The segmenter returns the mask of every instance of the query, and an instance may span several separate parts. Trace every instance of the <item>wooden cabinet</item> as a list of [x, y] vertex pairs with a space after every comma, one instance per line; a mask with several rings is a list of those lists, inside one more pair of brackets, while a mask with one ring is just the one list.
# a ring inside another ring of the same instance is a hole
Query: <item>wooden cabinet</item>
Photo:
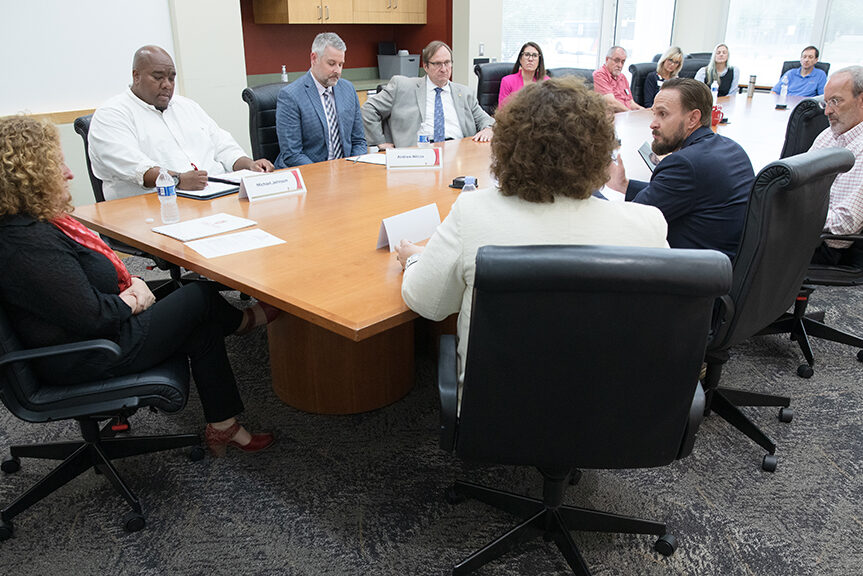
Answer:
[[406, 24], [426, 24], [426, 0], [354, 0], [354, 23], [383, 23]]
[[353, 23], [353, 0], [254, 0], [253, 6], [255, 22], [261, 24], [271, 24], [275, 23], [290, 24], [336, 24]]

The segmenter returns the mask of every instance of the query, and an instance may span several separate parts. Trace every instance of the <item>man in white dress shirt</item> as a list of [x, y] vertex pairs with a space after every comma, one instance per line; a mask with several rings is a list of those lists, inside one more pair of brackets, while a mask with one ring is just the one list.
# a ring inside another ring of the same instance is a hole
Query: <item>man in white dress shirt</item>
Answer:
[[416, 146], [418, 134], [427, 134], [432, 142], [473, 136], [474, 141], [486, 142], [491, 140], [494, 121], [479, 105], [474, 95], [468, 87], [449, 81], [452, 70], [452, 51], [445, 42], [433, 41], [422, 51], [423, 66], [426, 72], [426, 78], [410, 78], [395, 75], [381, 92], [369, 98], [362, 107], [362, 116], [368, 144], [384, 148]]
[[271, 171], [274, 165], [267, 159], [252, 161], [227, 131], [220, 129], [198, 104], [188, 98], [173, 95], [176, 71], [172, 58], [165, 50], [157, 46], [144, 46], [135, 52], [132, 73], [133, 82], [129, 89], [109, 100], [94, 113], [89, 130], [89, 153], [94, 174], [103, 181], [103, 189], [106, 200], [133, 196], [151, 191], [161, 168], [167, 168], [180, 190], [202, 190], [206, 185], [208, 176], [236, 170]]

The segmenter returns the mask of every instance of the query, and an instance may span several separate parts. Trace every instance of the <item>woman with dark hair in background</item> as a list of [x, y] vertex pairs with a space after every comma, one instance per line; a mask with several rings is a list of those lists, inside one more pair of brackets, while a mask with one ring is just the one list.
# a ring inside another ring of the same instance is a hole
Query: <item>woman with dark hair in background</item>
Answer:
[[547, 79], [543, 54], [538, 44], [531, 42], [527, 42], [521, 47], [518, 60], [514, 65], [511, 74], [503, 77], [501, 81], [498, 107], [502, 106], [512, 93], [517, 92], [526, 84]]

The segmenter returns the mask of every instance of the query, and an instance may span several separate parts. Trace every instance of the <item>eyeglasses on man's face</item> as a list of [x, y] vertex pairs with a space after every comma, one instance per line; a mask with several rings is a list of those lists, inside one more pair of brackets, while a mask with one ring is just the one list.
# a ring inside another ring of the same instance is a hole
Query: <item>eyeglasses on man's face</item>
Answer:
[[430, 66], [435, 69], [449, 68], [452, 64], [452, 60], [447, 60], [443, 61], [436, 61], [438, 62], [432, 61], [426, 63]]
[[615, 57], [614, 58], [610, 58], [611, 61], [617, 64], [622, 65], [625, 63], [626, 59], [627, 58], [623, 58]]
[[540, 55], [538, 54], [540, 53], [532, 52], [524, 52], [520, 55], [526, 59], [531, 60], [538, 59]]
[[842, 104], [844, 100], [839, 98], [834, 97], [826, 100], [819, 101], [819, 106], [822, 110], [826, 110], [828, 107], [837, 108], [841, 104]]

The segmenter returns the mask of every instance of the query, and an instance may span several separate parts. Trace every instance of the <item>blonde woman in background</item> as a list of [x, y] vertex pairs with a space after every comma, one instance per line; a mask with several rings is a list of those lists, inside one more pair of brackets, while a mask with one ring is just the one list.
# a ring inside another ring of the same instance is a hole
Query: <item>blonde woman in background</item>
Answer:
[[656, 71], [652, 71], [646, 76], [643, 87], [644, 101], [644, 106], [648, 108], [652, 107], [656, 95], [659, 91], [664, 81], [678, 76], [683, 64], [683, 60], [684, 56], [681, 49], [675, 45], [665, 50], [657, 64]]
[[739, 70], [729, 65], [730, 57], [728, 46], [724, 44], [718, 44], [714, 50], [709, 62], [708, 66], [700, 68], [696, 74], [695, 79], [704, 83], [710, 88], [715, 80], [718, 84], [718, 96], [724, 96], [734, 93], [739, 83], [740, 74]]

